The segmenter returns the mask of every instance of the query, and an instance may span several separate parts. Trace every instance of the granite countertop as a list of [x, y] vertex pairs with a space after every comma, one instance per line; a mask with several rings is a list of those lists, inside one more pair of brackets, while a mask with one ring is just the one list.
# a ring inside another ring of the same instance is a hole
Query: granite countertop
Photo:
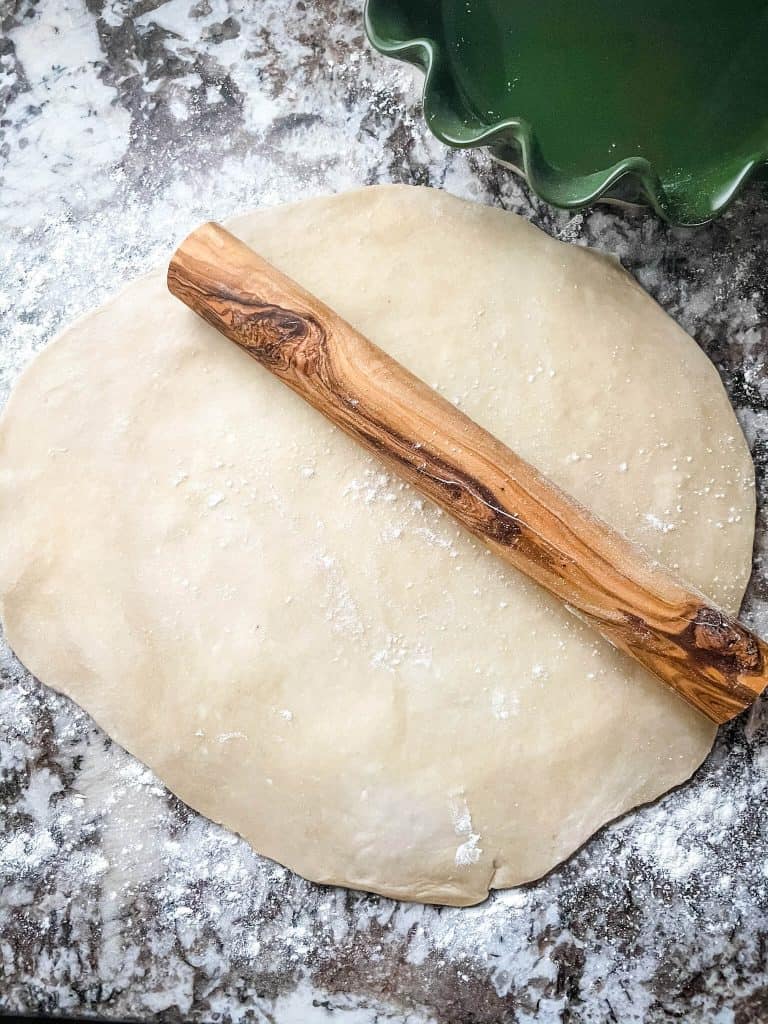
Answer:
[[[768, 713], [765, 702], [720, 732], [714, 751], [690, 784], [603, 830], [564, 865], [537, 884], [505, 892], [470, 910], [440, 909], [315, 886], [253, 853], [244, 842], [185, 808], [141, 765], [110, 742], [80, 709], [36, 683], [0, 643], [0, 1011], [88, 1012], [146, 1019], [210, 1021], [495, 1024], [503, 1022], [711, 1022], [747, 1024], [768, 1019], [768, 868], [765, 807], [768, 787]], [[721, 371], [756, 458], [761, 506], [754, 576], [746, 606], [746, 619], [768, 634], [768, 577], [764, 563], [768, 450], [768, 335], [764, 326], [768, 291], [768, 205], [764, 186], [754, 185], [721, 221], [699, 230], [673, 230], [646, 214], [632, 216], [603, 207], [576, 216], [547, 209], [484, 154], [449, 152], [429, 136], [420, 117], [418, 74], [373, 54], [363, 40], [359, 0], [0, 0], [0, 405], [24, 364], [63, 324], [166, 255], [172, 243], [204, 218], [220, 218], [244, 209], [385, 180], [429, 184], [521, 213], [557, 237], [611, 251], [701, 344]]]

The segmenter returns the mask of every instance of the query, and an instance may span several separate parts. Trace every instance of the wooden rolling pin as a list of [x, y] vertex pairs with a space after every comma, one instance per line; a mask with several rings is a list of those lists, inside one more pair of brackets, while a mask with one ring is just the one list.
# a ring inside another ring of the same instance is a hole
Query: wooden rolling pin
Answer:
[[454, 517], [501, 558], [542, 585], [616, 647], [628, 653], [712, 721], [723, 723], [750, 705], [767, 684], [766, 645], [743, 626], [649, 560], [645, 553], [603, 522], [354, 329], [337, 314], [218, 225], [209, 222], [191, 234], [173, 255], [167, 275], [170, 291], [332, 421]]

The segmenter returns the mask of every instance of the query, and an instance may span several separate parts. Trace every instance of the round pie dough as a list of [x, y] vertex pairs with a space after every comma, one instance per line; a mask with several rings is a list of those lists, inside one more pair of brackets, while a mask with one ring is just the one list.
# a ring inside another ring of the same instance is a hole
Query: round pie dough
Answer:
[[[17, 384], [0, 427], [0, 611], [9, 642], [34, 675], [76, 701], [193, 808], [239, 832], [259, 851], [311, 879], [416, 900], [462, 905], [545, 874], [609, 820], [684, 780], [708, 753], [715, 728], [535, 586], [501, 564], [448, 517], [401, 482], [168, 293], [162, 269], [130, 284], [108, 304], [73, 325], [39, 355]], [[613, 260], [552, 239], [516, 216], [425, 189], [381, 186], [254, 213], [231, 221], [230, 229], [592, 509], [731, 612], [737, 611], [749, 574], [754, 520], [754, 466], [717, 374], [703, 353]]]

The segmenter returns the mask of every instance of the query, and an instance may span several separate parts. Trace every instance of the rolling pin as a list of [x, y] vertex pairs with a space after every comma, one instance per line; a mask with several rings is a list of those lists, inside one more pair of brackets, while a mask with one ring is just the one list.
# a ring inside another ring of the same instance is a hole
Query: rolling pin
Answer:
[[503, 560], [536, 581], [617, 648], [629, 654], [715, 723], [725, 722], [749, 706], [768, 684], [765, 643], [736, 621], [654, 563], [644, 553], [353, 328], [337, 314], [218, 225], [209, 222], [189, 235], [170, 260], [167, 282], [172, 293], [403, 478], [444, 509]]

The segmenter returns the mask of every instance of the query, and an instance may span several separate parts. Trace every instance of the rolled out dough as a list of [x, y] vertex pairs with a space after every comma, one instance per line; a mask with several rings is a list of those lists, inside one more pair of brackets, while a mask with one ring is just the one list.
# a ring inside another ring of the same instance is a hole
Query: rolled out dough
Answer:
[[[686, 778], [710, 749], [714, 728], [536, 587], [511, 571], [166, 292], [162, 270], [129, 284], [115, 299], [69, 328], [37, 357], [16, 387], [0, 427], [0, 611], [10, 644], [33, 673], [83, 706], [109, 734], [149, 766], [187, 804], [244, 835], [256, 849], [312, 879], [410, 899], [461, 905], [481, 901], [489, 889], [536, 879], [572, 852], [602, 824]], [[696, 346], [613, 261], [551, 239], [516, 216], [424, 189], [384, 186], [255, 213], [233, 220], [231, 229], [569, 491], [733, 613], [737, 610], [750, 571], [755, 483], [749, 452], [714, 368]]]

